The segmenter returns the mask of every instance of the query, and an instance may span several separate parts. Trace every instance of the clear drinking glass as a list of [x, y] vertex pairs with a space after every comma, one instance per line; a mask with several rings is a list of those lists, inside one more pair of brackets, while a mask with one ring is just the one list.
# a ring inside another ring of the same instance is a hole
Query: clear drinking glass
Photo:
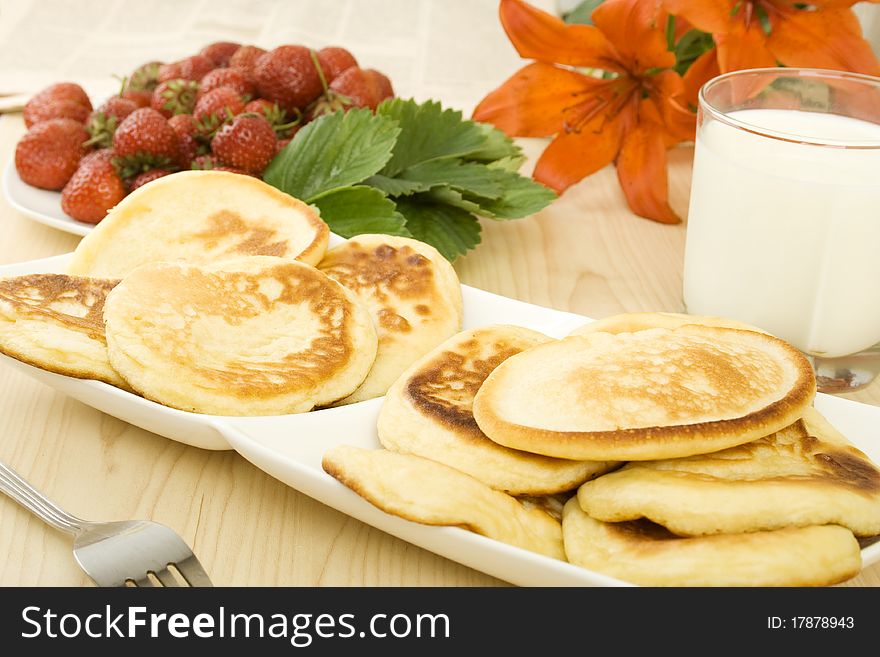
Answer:
[[812, 358], [822, 392], [844, 392], [870, 383], [880, 368], [880, 77], [812, 69], [774, 68], [739, 71], [714, 78], [701, 88], [684, 266], [684, 302], [689, 313], [728, 316], [760, 327], [794, 344]]

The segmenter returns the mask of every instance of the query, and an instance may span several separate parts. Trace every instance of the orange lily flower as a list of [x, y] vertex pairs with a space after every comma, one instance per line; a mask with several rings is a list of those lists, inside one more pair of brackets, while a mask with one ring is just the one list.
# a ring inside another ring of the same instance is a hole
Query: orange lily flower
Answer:
[[696, 28], [712, 34], [717, 47], [704, 54], [694, 65], [712, 69], [711, 59], [716, 58], [719, 72], [782, 65], [845, 70], [880, 75], [880, 63], [862, 34], [860, 24], [850, 7], [858, 0], [724, 0], [663, 0], [665, 7], [671, 14], [685, 18]]
[[[491, 123], [513, 136], [534, 137], [556, 136], [538, 159], [533, 177], [560, 193], [576, 182], [615, 161], [618, 178], [630, 208], [640, 216], [666, 223], [681, 221], [668, 204], [666, 148], [694, 136], [695, 115], [684, 104], [685, 87], [682, 78], [672, 69], [676, 56], [668, 50], [664, 32], [667, 17], [658, 0], [607, 0], [592, 12], [593, 25], [571, 25], [520, 0], [501, 0], [500, 15], [504, 29], [521, 57], [537, 60], [523, 68], [484, 98], [473, 113], [474, 120]], [[603, 78], [588, 75], [573, 67], [604, 70]]]

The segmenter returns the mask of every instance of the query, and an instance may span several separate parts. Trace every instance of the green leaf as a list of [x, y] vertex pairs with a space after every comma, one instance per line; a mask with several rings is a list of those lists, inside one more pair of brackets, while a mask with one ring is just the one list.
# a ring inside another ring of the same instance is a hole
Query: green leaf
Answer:
[[490, 124], [477, 122], [476, 124], [484, 134], [484, 142], [480, 148], [465, 155], [465, 159], [486, 162], [506, 158], [519, 158], [523, 159], [522, 150], [506, 133]]
[[379, 190], [364, 186], [355, 186], [326, 193], [312, 203], [319, 209], [322, 218], [333, 232], [344, 237], [351, 237], [358, 234], [369, 233], [382, 233], [391, 235], [412, 236], [407, 229], [404, 216], [397, 212], [395, 203], [386, 197]]
[[406, 196], [418, 192], [428, 191], [430, 186], [424, 184], [413, 180], [403, 180], [399, 178], [392, 178], [381, 174], [377, 174], [366, 179], [363, 183], [378, 189], [390, 196]]
[[676, 62], [675, 71], [682, 75], [686, 72], [696, 59], [715, 45], [712, 35], [696, 29], [691, 29], [681, 37], [675, 47]]
[[395, 120], [401, 130], [391, 158], [380, 172], [391, 178], [412, 165], [440, 158], [459, 157], [479, 150], [485, 143], [484, 130], [472, 121], [463, 121], [461, 112], [449, 109], [444, 110], [438, 102], [430, 101], [419, 104], [412, 99], [406, 100], [397, 98], [383, 101], [376, 110], [377, 116]]
[[421, 199], [417, 197], [400, 198], [398, 202], [398, 209], [406, 218], [407, 226], [414, 237], [435, 247], [443, 256], [452, 261], [480, 243], [481, 226], [473, 215], [462, 209], [443, 204], [432, 203], [429, 199]]
[[470, 199], [479, 203], [481, 209], [478, 213], [497, 219], [515, 219], [531, 215], [541, 210], [558, 197], [552, 189], [523, 176], [496, 169], [495, 173], [504, 190], [502, 197], [498, 200]]
[[602, 4], [603, 0], [584, 0], [562, 18], [567, 23], [593, 25], [591, 17], [593, 10]]
[[394, 121], [383, 116], [374, 116], [369, 109], [355, 109], [345, 112], [337, 112], [316, 119], [299, 131], [291, 142], [270, 164], [262, 177], [266, 182], [291, 195], [307, 202], [311, 202], [326, 193], [358, 183], [378, 172], [389, 160], [400, 130]]
[[513, 173], [517, 173], [525, 160], [525, 156], [521, 156], [517, 157], [505, 157], [486, 164], [489, 169], [495, 169], [507, 171]]
[[[431, 189], [429, 192], [421, 197], [422, 198], [456, 207], [472, 213], [480, 213], [481, 209], [478, 201], [466, 199], [460, 192], [444, 186]], [[488, 199], [481, 199], [487, 202]]]
[[409, 167], [399, 174], [400, 179], [421, 183], [429, 189], [433, 187], [445, 185], [452, 188], [475, 195], [491, 199], [497, 199], [501, 196], [503, 189], [497, 179], [497, 175], [484, 164], [473, 162], [463, 162], [457, 159], [443, 159], [429, 161]]

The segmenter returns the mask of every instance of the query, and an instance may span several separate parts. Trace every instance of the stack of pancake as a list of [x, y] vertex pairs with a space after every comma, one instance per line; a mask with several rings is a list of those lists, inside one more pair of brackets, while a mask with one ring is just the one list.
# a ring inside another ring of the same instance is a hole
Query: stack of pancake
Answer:
[[684, 586], [826, 585], [849, 579], [861, 569], [859, 538], [880, 534], [880, 470], [812, 408], [816, 382], [809, 361], [790, 345], [757, 329], [722, 319], [669, 314], [620, 315], [589, 325], [560, 341], [516, 327], [487, 327], [458, 334], [412, 365], [389, 389], [377, 424], [383, 451], [336, 448], [325, 453], [324, 469], [384, 510], [424, 523], [462, 526], [491, 537], [638, 584]]
[[413, 239], [380, 235], [363, 235], [327, 252], [329, 230], [314, 209], [254, 178], [218, 171], [191, 171], [164, 177], [129, 194], [78, 246], [64, 274], [36, 274], [0, 280], [0, 353], [60, 374], [103, 381], [171, 407], [194, 412], [224, 415], [269, 415], [304, 412], [319, 406], [357, 401], [382, 395], [407, 365], [461, 328], [461, 289], [453, 268], [434, 248]]

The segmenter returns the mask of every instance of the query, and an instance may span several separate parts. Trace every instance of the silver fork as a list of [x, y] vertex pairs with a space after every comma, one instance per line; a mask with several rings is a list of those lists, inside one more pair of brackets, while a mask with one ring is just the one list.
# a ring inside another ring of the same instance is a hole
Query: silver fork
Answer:
[[66, 512], [49, 500], [0, 460], [0, 489], [51, 526], [74, 535], [74, 557], [82, 568], [98, 586], [132, 586], [145, 587], [212, 586], [210, 579], [192, 551], [179, 535], [165, 525], [150, 521], [97, 522], [84, 521]]

